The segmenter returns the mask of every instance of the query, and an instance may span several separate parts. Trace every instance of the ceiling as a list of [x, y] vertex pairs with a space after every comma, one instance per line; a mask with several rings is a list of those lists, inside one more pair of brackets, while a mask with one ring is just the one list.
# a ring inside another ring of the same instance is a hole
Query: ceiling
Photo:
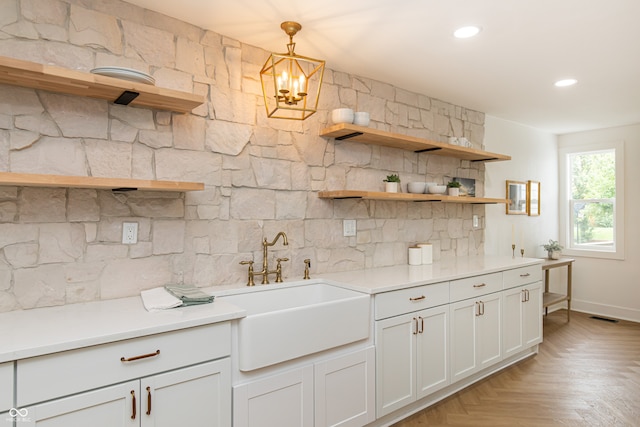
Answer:
[[[326, 60], [328, 68], [389, 83], [402, 88], [552, 133], [559, 134], [631, 124], [640, 122], [640, 0], [307, 0], [125, 0], [131, 3], [165, 14], [269, 51], [286, 52], [287, 35], [280, 29], [280, 23], [289, 20], [300, 22], [303, 27], [294, 40], [297, 44], [296, 53]], [[463, 25], [479, 25], [483, 30], [472, 39], [455, 39], [451, 32]], [[556, 88], [552, 83], [568, 76], [577, 79], [578, 83], [572, 87]]]

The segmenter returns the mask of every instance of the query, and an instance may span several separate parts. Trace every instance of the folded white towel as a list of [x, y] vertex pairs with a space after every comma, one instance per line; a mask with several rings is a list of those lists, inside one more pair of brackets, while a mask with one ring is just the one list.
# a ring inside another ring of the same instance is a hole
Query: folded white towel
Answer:
[[183, 302], [178, 298], [172, 295], [163, 287], [160, 287], [142, 291], [141, 292], [141, 297], [144, 305], [148, 312], [153, 312], [181, 306]]

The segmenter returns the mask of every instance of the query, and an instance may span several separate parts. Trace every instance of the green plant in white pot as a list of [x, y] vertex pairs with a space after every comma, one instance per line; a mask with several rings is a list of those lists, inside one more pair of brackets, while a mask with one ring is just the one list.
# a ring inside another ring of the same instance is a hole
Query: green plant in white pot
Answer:
[[384, 181], [385, 183], [385, 191], [388, 192], [393, 192], [395, 193], [399, 192], [400, 180], [399, 176], [396, 174], [390, 174], [392, 175], [388, 175]]
[[549, 260], [550, 259], [554, 259], [555, 260], [559, 259], [561, 255], [561, 250], [564, 248], [558, 243], [560, 242], [550, 239], [548, 244], [542, 244], [543, 248], [547, 251]]
[[461, 184], [460, 182], [456, 181], [451, 181], [447, 183], [448, 193], [451, 196], [459, 196], [459, 191]]

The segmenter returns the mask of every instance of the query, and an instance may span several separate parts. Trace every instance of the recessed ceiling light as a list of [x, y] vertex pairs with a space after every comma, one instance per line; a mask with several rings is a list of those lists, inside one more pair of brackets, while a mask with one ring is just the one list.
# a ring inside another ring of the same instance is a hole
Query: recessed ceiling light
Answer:
[[565, 87], [574, 85], [578, 82], [576, 81], [578, 80], [571, 78], [567, 79], [563, 79], [555, 82], [554, 85], [557, 87]]
[[477, 26], [466, 26], [458, 29], [453, 33], [456, 38], [469, 38], [477, 35], [481, 30], [481, 28]]

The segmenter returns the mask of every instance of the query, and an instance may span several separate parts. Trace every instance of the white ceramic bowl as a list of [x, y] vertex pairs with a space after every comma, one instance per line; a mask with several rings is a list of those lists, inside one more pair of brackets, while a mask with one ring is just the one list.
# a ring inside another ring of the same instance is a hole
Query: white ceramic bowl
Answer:
[[437, 183], [435, 182], [426, 182], [425, 185], [425, 189], [424, 193], [429, 193], [429, 187], [437, 185]]
[[367, 112], [356, 112], [355, 111], [354, 116], [353, 124], [361, 126], [368, 126], [370, 122], [370, 114]]
[[353, 123], [354, 117], [354, 113], [352, 109], [348, 108], [341, 108], [332, 110], [331, 117], [333, 124], [346, 123]]
[[447, 187], [444, 185], [433, 185], [428, 188], [429, 192], [429, 193], [436, 194], [444, 194], [446, 193]]
[[409, 193], [413, 193], [420, 194], [424, 193], [426, 187], [425, 182], [409, 182], [407, 185], [407, 189]]

